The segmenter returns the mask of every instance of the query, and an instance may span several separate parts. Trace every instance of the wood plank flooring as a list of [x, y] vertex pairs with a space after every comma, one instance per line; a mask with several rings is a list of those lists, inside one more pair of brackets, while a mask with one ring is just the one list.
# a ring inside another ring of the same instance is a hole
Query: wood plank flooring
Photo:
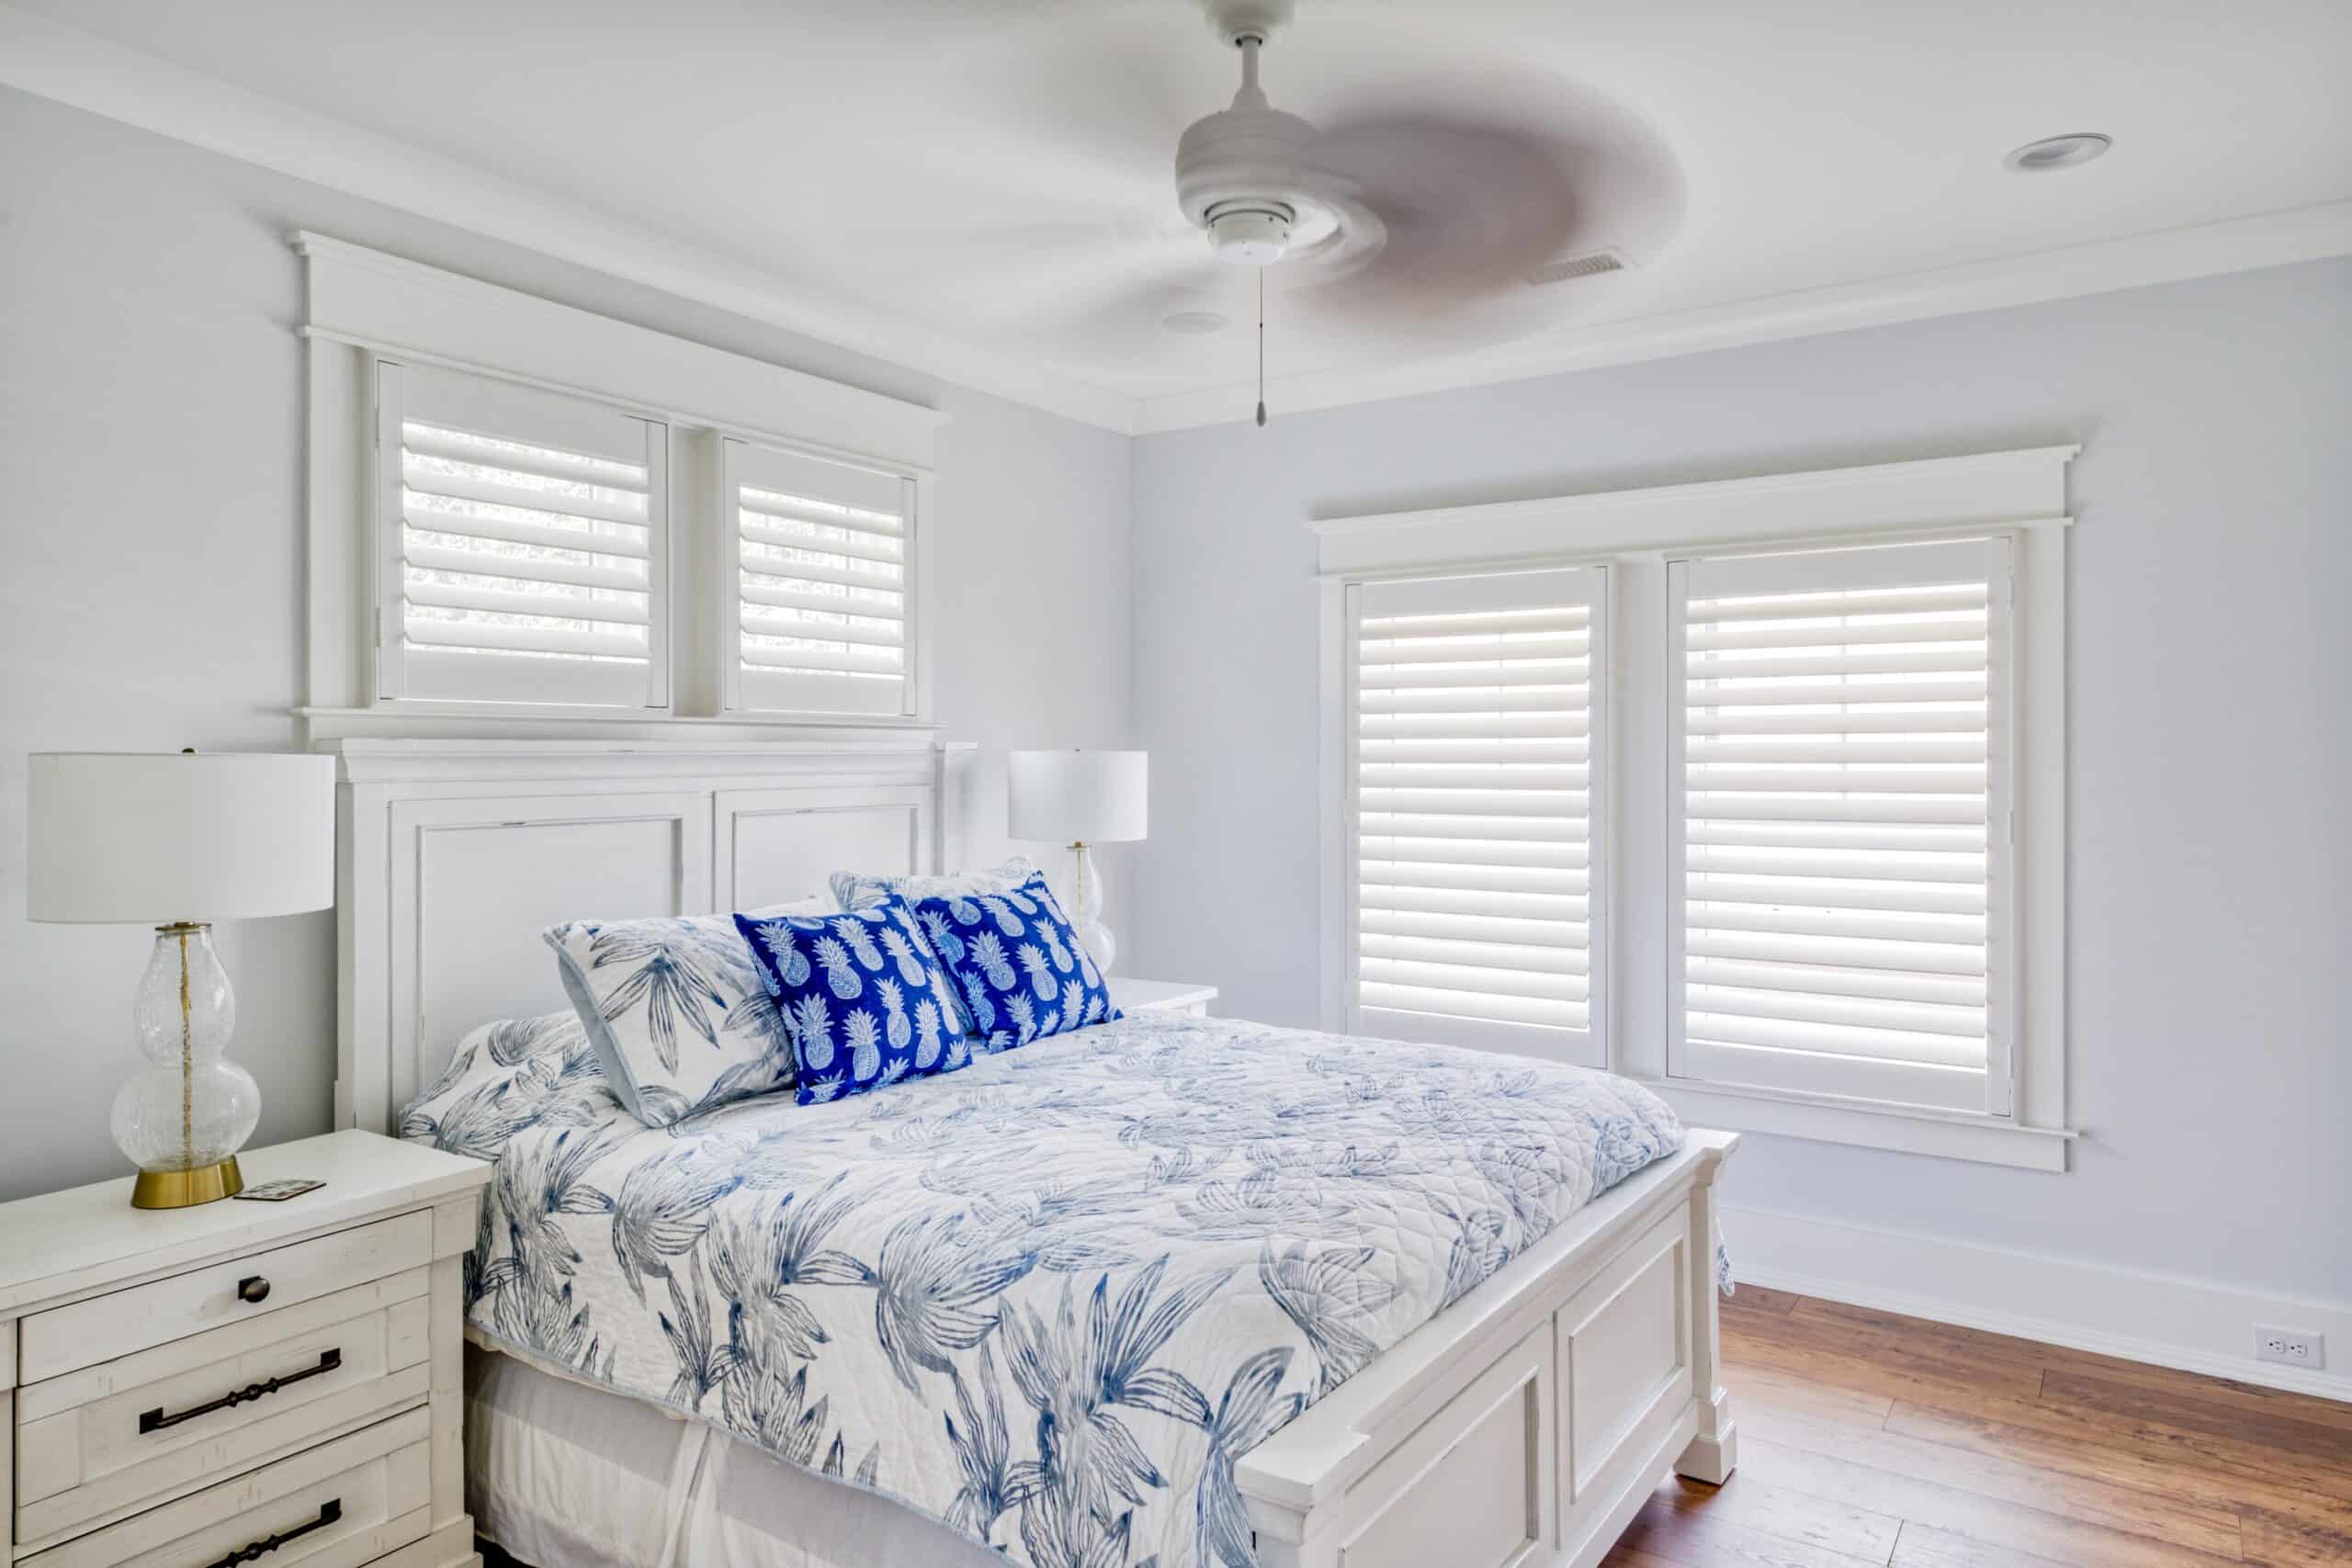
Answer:
[[1655, 1493], [1605, 1563], [1605, 1568], [2203, 1568], [2227, 1562], [2289, 1568], [2352, 1566], [2352, 1406], [1751, 1287], [1723, 1306], [1723, 1357], [1739, 1436], [1738, 1472], [1721, 1488], [1672, 1477]]

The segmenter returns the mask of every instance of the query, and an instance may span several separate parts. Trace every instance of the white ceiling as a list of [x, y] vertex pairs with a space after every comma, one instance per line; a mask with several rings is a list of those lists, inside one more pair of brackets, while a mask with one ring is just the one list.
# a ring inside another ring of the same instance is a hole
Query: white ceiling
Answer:
[[[724, 303], [758, 292], [796, 303], [789, 323], [1131, 428], [1246, 412], [1252, 366], [1246, 273], [1214, 265], [1175, 209], [1170, 165], [1179, 132], [1232, 96], [1235, 66], [1189, 0], [925, 0], [819, 5], [783, 0], [407, 0], [381, 6], [303, 0], [16, 0], [16, 9], [175, 65], [237, 86], [368, 133], [379, 176], [395, 142], [553, 197], [571, 227], [637, 236], [673, 286], [705, 257]], [[1681, 164], [1680, 231], [1632, 274], [1557, 287], [1558, 314], [1513, 342], [1464, 352], [1394, 323], [1284, 324], [1282, 273], [1270, 273], [1269, 373], [1302, 404], [1587, 362], [1631, 341], [1698, 347], [1783, 322], [1849, 325], [1854, 302], [1913, 298], [1912, 315], [1988, 301], [1984, 282], [2040, 271], [2043, 296], [2142, 279], [2121, 241], [2352, 199], [2352, 5], [2340, 0], [1299, 0], [1299, 21], [1267, 51], [1264, 81], [1275, 105], [1320, 122], [1402, 99], [1561, 115], [1600, 97], [1647, 122]], [[2173, 276], [2352, 246], [2352, 208], [2303, 215], [2280, 253], [2206, 243]], [[2110, 133], [2116, 150], [2083, 169], [2020, 176], [2000, 162], [2019, 142], [2074, 130]], [[1181, 337], [1157, 325], [1180, 287], [1202, 284], [1236, 320], [1223, 333]], [[243, 153], [332, 180], [334, 171], [253, 150]], [[58, 59], [68, 35], [49, 28], [35, 41]]]

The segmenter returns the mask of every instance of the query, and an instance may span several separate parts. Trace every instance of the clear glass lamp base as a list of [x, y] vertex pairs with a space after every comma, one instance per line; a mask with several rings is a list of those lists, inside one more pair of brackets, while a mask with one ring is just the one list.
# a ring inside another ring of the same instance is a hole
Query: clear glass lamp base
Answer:
[[122, 1086], [113, 1103], [110, 1124], [116, 1143], [141, 1171], [133, 1194], [134, 1207], [178, 1207], [229, 1197], [243, 1187], [232, 1156], [251, 1135], [258, 1120], [261, 1095], [251, 1075], [223, 1055], [235, 1019], [233, 992], [211, 942], [209, 926], [187, 923], [157, 928], [157, 944], [140, 986], [134, 1015], [145, 1064]]
[[1075, 933], [1104, 976], [1110, 975], [1117, 947], [1112, 933], [1102, 919], [1104, 906], [1104, 885], [1094, 856], [1089, 852], [1089, 847], [1082, 842], [1073, 845], [1077, 862], [1074, 907], [1069, 912]]

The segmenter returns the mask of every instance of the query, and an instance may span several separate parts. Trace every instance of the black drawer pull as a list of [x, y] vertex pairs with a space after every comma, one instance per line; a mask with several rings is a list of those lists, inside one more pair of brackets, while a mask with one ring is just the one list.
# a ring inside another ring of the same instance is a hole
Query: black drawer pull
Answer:
[[240, 1300], [248, 1303], [258, 1303], [266, 1300], [270, 1292], [270, 1284], [266, 1277], [257, 1275], [244, 1278], [238, 1282], [236, 1292]]
[[142, 1435], [175, 1426], [187, 1420], [269, 1395], [300, 1382], [339, 1369], [342, 1364], [339, 1346], [322, 1352], [316, 1364], [290, 1373], [258, 1382], [197, 1406], [168, 1415], [160, 1407], [142, 1412], [139, 1419], [139, 1430]]
[[251, 1543], [211, 1564], [207, 1568], [239, 1568], [243, 1564], [252, 1562], [304, 1535], [339, 1521], [342, 1516], [342, 1501], [336, 1497], [322, 1505], [316, 1518], [282, 1533], [275, 1534]]

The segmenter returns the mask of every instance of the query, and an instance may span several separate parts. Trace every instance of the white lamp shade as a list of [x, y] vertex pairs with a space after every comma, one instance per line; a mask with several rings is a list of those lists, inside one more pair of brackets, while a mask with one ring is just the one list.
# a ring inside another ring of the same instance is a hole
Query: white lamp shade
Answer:
[[1092, 843], [1140, 840], [1147, 836], [1148, 754], [1141, 751], [1102, 750], [1027, 750], [1011, 752], [1009, 769], [1009, 836], [1017, 840]]
[[147, 923], [223, 920], [285, 914], [332, 907], [335, 893], [335, 764], [332, 757], [302, 754], [34, 753], [28, 759], [28, 916], [35, 921]]

